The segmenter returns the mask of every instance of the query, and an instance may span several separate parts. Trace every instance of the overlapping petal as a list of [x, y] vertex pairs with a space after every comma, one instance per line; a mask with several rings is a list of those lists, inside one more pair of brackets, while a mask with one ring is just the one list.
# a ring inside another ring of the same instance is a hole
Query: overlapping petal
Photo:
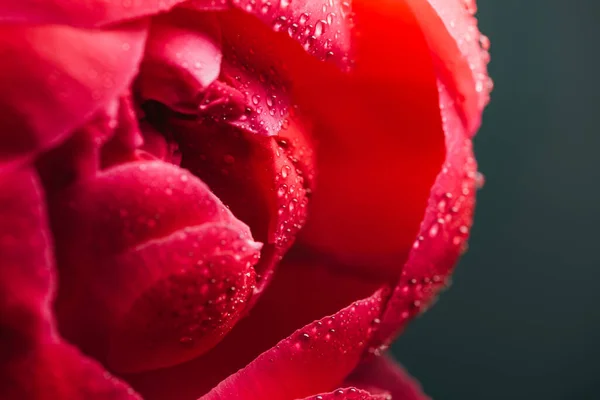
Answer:
[[372, 357], [362, 362], [352, 373], [346, 380], [346, 384], [351, 385], [374, 392], [383, 391], [390, 394], [392, 399], [407, 400], [431, 400], [428, 396], [423, 393], [421, 386], [403, 367], [398, 364], [388, 355], [383, 355], [378, 357]]
[[446, 137], [447, 156], [443, 166], [432, 188], [424, 218], [418, 235], [413, 245], [396, 287], [386, 307], [378, 337], [381, 343], [387, 343], [416, 315], [424, 311], [431, 303], [439, 292], [448, 285], [447, 281], [460, 255], [465, 249], [473, 218], [477, 180], [477, 165], [474, 159], [472, 145], [467, 128], [463, 123], [456, 104], [444, 85], [439, 83], [441, 113]]
[[134, 391], [110, 375], [97, 363], [84, 356], [58, 336], [51, 310], [56, 284], [50, 232], [47, 220], [42, 188], [33, 170], [20, 170], [9, 177], [0, 177], [0, 343], [1, 347], [0, 368], [0, 398], [8, 400], [42, 400], [53, 399], [78, 400], [83, 398], [91, 400], [141, 400]]
[[476, 10], [476, 0], [404, 0], [410, 6], [424, 31], [436, 65], [437, 73], [444, 83], [456, 104], [457, 110], [466, 125], [469, 135], [473, 135], [480, 125], [483, 108], [487, 105], [493, 84], [487, 73], [487, 64], [489, 60], [489, 39], [479, 32], [474, 14]]
[[2, 92], [0, 105], [0, 174], [15, 167], [43, 151], [57, 145], [92, 116], [96, 111], [106, 106], [126, 89], [135, 74], [144, 46], [147, 26], [143, 21], [134, 24], [122, 25], [103, 30], [80, 30], [69, 27], [52, 25], [26, 26], [0, 25], [0, 51], [3, 61], [0, 67], [0, 85]]
[[81, 181], [64, 190], [52, 193], [50, 203], [61, 281], [57, 304], [57, 313], [62, 332], [87, 352], [108, 363], [116, 370], [131, 371], [168, 366], [194, 357], [204, 352], [222, 339], [239, 318], [252, 292], [255, 278], [253, 266], [258, 258], [260, 246], [253, 241], [248, 228], [236, 219], [231, 214], [203, 183], [188, 172], [159, 161], [125, 163], [97, 174], [95, 178]]
[[202, 13], [184, 9], [177, 9], [165, 15], [153, 18], [146, 48], [139, 76], [136, 84], [141, 98], [159, 101], [176, 110], [193, 112], [200, 95], [219, 76], [221, 60], [221, 41], [219, 25], [216, 16], [209, 13]]
[[382, 297], [379, 291], [370, 297], [356, 302], [335, 314], [310, 324], [300, 329], [258, 357], [247, 366], [222, 382], [208, 394], [202, 397], [203, 400], [232, 399], [248, 400], [263, 399], [283, 400], [302, 397], [326, 390], [341, 381], [353, 368], [360, 358], [372, 330], [372, 320], [380, 311]]
[[0, 23], [45, 24], [57, 24], [88, 28], [108, 25], [168, 11], [168, 10], [186, 0], [56, 0], [49, 1], [43, 0], [25, 0], [21, 1], [4, 0], [0, 2]]

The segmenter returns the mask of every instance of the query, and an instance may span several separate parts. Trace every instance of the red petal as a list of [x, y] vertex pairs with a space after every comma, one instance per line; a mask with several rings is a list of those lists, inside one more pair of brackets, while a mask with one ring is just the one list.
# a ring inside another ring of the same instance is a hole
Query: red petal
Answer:
[[353, 2], [356, 25], [356, 62], [354, 71], [348, 75], [318, 67], [300, 76], [301, 84], [293, 87], [301, 109], [307, 109], [316, 123], [317, 152], [319, 177], [312, 201], [310, 217], [301, 235], [302, 242], [323, 253], [335, 255], [339, 261], [366, 270], [371, 274], [389, 278], [397, 276], [398, 266], [406, 257], [416, 236], [430, 189], [443, 160], [444, 147], [433, 66], [430, 53], [420, 28], [411, 11], [404, 2], [393, 0], [377, 1], [363, 0]]
[[225, 339], [209, 353], [187, 363], [167, 369], [128, 377], [129, 381], [148, 399], [193, 400], [213, 387], [220, 381], [252, 361], [261, 353], [274, 346], [277, 342], [291, 334], [300, 327], [319, 319], [326, 315], [331, 315], [355, 301], [371, 295], [378, 287], [378, 283], [340, 271], [333, 271], [326, 268], [316, 260], [308, 260], [288, 256], [280, 265], [272, 281], [259, 301], [246, 318], [240, 321]]
[[0, 172], [38, 153], [56, 145], [75, 129], [91, 118], [94, 112], [106, 106], [125, 90], [136, 71], [138, 62], [143, 50], [146, 33], [144, 23], [117, 27], [101, 31], [81, 30], [66, 27], [50, 26], [25, 27], [8, 25], [0, 27], [0, 52], [4, 60], [0, 66], [0, 86], [3, 90], [0, 104]]
[[445, 163], [432, 188], [425, 215], [418, 237], [414, 243], [408, 259], [403, 268], [401, 277], [383, 315], [381, 327], [377, 335], [381, 342], [388, 343], [395, 333], [402, 329], [410, 319], [428, 307], [439, 291], [447, 285], [447, 279], [453, 269], [460, 254], [464, 251], [472, 221], [475, 202], [477, 167], [472, 151], [472, 145], [469, 134], [460, 117], [456, 105], [445, 87], [440, 82], [440, 106], [446, 139], [447, 154]]
[[343, 0], [306, 0], [302, 1], [290, 0], [259, 2], [255, 0], [193, 0], [186, 6], [203, 10], [223, 10], [233, 6], [255, 17], [276, 32], [289, 36], [300, 44], [306, 52], [321, 60], [331, 60], [339, 66], [344, 68], [349, 65], [351, 45], [350, 30], [352, 25], [349, 1]]
[[401, 366], [388, 356], [381, 356], [377, 357], [373, 357], [361, 363], [353, 373], [346, 380], [347, 383], [371, 391], [375, 388], [388, 392], [393, 400], [431, 400], [428, 396], [424, 394], [419, 383]]
[[34, 171], [20, 171], [0, 180], [0, 276], [0, 348], [2, 355], [0, 362], [0, 398], [7, 400], [77, 400], [81, 399], [98, 400], [141, 400], [131, 389], [111, 376], [98, 365], [81, 355], [70, 346], [62, 342], [56, 331], [50, 308], [51, 298], [55, 289], [54, 270], [49, 231], [46, 221], [43, 195]]
[[[338, 389], [332, 392], [327, 393], [323, 393], [318, 395], [307, 397], [301, 400], [342, 400], [340, 399], [349, 400], [390, 400], [393, 398], [389, 395], [385, 394], [372, 394], [364, 390], [359, 389], [352, 387], [348, 388]], [[402, 397], [398, 399], [403, 400]]]
[[83, 27], [94, 27], [126, 21], [145, 16], [167, 11], [185, 0], [88, 0], [84, 1], [62, 0], [24, 0], [20, 1], [0, 0], [0, 22], [35, 24], [62, 24]]
[[253, 264], [257, 261], [260, 246], [252, 241], [248, 228], [233, 217], [203, 183], [184, 170], [157, 161], [124, 164], [98, 174], [95, 178], [82, 181], [65, 191], [52, 193], [51, 207], [60, 272], [61, 288], [57, 302], [57, 313], [65, 335], [99, 360], [107, 360], [117, 370], [134, 371], [167, 366], [194, 358], [219, 342], [239, 318], [252, 291], [254, 280]]
[[145, 99], [151, 99], [159, 101], [173, 109], [178, 110], [193, 107], [198, 98], [199, 93], [206, 89], [219, 75], [221, 58], [220, 32], [216, 17], [212, 14], [182, 9], [177, 9], [165, 15], [154, 18], [152, 22], [145, 53], [137, 83], [141, 96]]
[[482, 111], [489, 100], [489, 93], [492, 88], [492, 82], [488, 76], [486, 67], [489, 60], [489, 40], [478, 31], [476, 19], [473, 15], [476, 10], [476, 0], [405, 0], [415, 14], [424, 32], [436, 63], [436, 68], [439, 75], [451, 94], [457, 106], [459, 114], [465, 121], [469, 134], [474, 134], [480, 124]]
[[372, 319], [379, 314], [382, 300], [380, 291], [370, 297], [359, 301], [331, 316], [306, 326], [261, 355], [247, 366], [222, 382], [202, 399], [209, 400], [236, 398], [242, 400], [262, 399], [281, 400], [306, 396], [333, 387], [344, 378], [357, 363], [372, 329]]

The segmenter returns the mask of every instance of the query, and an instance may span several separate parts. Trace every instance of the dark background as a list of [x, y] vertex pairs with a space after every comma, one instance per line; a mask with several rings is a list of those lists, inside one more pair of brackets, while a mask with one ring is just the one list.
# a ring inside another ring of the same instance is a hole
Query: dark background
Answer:
[[394, 346], [394, 354], [422, 382], [427, 393], [437, 400], [600, 400], [600, 279], [600, 135], [597, 128], [600, 115], [600, 2], [596, 0], [478, 0], [480, 27], [492, 40], [490, 72], [496, 84], [483, 126], [476, 139], [476, 151], [481, 171], [486, 175], [486, 186], [479, 193], [476, 220], [468, 252], [459, 265], [450, 290], [443, 294], [437, 305], [412, 324]]

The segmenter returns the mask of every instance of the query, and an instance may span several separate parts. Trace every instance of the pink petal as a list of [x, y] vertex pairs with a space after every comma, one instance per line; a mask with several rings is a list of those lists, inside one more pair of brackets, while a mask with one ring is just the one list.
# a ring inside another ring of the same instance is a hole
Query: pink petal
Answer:
[[137, 65], [143, 50], [146, 33], [145, 23], [138, 23], [134, 25], [121, 26], [101, 31], [83, 30], [57, 26], [0, 26], [0, 52], [4, 60], [0, 66], [0, 86], [4, 89], [0, 101], [0, 174], [43, 151], [60, 143], [75, 129], [91, 118], [94, 112], [105, 107], [127, 88], [137, 69]]
[[465, 121], [469, 134], [474, 134], [480, 125], [482, 110], [487, 105], [493, 84], [487, 73], [487, 64], [489, 60], [489, 39], [479, 32], [476, 19], [473, 15], [476, 10], [476, 0], [404, 0], [412, 8], [424, 32], [436, 63], [437, 71], [455, 101], [459, 114]]
[[428, 396], [424, 394], [419, 383], [401, 366], [394, 361], [390, 356], [379, 356], [370, 358], [362, 362], [351, 375], [347, 378], [346, 383], [352, 385], [371, 391], [375, 388], [388, 392], [393, 400], [431, 400]]
[[348, 388], [341, 388], [329, 393], [322, 393], [318, 395], [307, 397], [301, 400], [342, 400], [340, 399], [349, 400], [390, 400], [393, 398], [389, 395], [385, 394], [372, 394], [364, 390], [359, 389], [352, 387]]
[[[149, 400], [159, 399], [184, 400], [194, 400], [215, 386], [219, 382], [254, 360], [259, 355], [274, 346], [283, 338], [287, 337], [299, 328], [325, 316], [333, 314], [357, 300], [367, 297], [379, 288], [379, 283], [347, 273], [343, 270], [336, 271], [326, 268], [316, 260], [293, 257], [288, 255], [279, 266], [274, 278], [247, 317], [240, 321], [227, 337], [212, 350], [204, 355], [187, 363], [167, 369], [128, 376], [128, 380]], [[196, 379], [200, 375], [203, 379]]]
[[[203, 120], [186, 120], [164, 111], [164, 120], [158, 122], [158, 128], [176, 141], [183, 156], [181, 165], [202, 179], [231, 210], [235, 215], [249, 226], [255, 238], [264, 244], [260, 263], [255, 267], [258, 275], [256, 293], [261, 293], [271, 278], [275, 265], [293, 242], [296, 234], [303, 225], [306, 218], [308, 198], [314, 178], [312, 147], [307, 137], [305, 128], [292, 121], [274, 137], [257, 135], [219, 121]], [[155, 116], [159, 115], [160, 111], [148, 113]]]
[[219, 75], [221, 59], [220, 32], [216, 17], [212, 14], [183, 9], [176, 9], [166, 15], [155, 17], [152, 22], [145, 53], [137, 83], [142, 98], [159, 101], [173, 109], [178, 110], [193, 107], [198, 98], [199, 93], [205, 90]]
[[[306, 52], [321, 60], [331, 60], [339, 66], [345, 68], [350, 64], [351, 48], [350, 30], [352, 25], [350, 2], [343, 0], [291, 0], [260, 2], [253, 0], [193, 0], [186, 6], [204, 10], [226, 9], [227, 5], [238, 8], [248, 14], [256, 17], [267, 26], [276, 32], [289, 36], [300, 44]], [[241, 25], [237, 28], [245, 29]]]
[[3, 356], [0, 360], [0, 398], [7, 400], [77, 400], [81, 399], [98, 400], [140, 400], [139, 396], [124, 384], [111, 376], [96, 363], [88, 359], [60, 339], [56, 331], [50, 304], [55, 290], [54, 263], [45, 212], [43, 193], [34, 172], [30, 170], [20, 170], [8, 177], [0, 178], [0, 274], [0, 348]]
[[417, 239], [414, 243], [394, 292], [387, 304], [377, 336], [381, 343], [389, 343], [394, 334], [403, 329], [410, 319], [427, 308], [439, 293], [447, 284], [447, 279], [452, 271], [460, 254], [464, 251], [472, 222], [475, 199], [477, 172], [477, 165], [473, 155], [469, 132], [463, 123], [456, 105], [444, 85], [440, 82], [440, 106], [446, 139], [447, 154], [445, 163], [432, 188], [425, 215]]
[[300, 329], [271, 349], [262, 354], [247, 366], [222, 382], [201, 399], [205, 400], [228, 399], [238, 399], [242, 400], [263, 399], [282, 400], [301, 397], [333, 387], [357, 364], [372, 329], [372, 319], [379, 314], [382, 299], [379, 291], [370, 297], [359, 301], [329, 317], [324, 318]]
[[57, 0], [24, 0], [20, 1], [0, 0], [0, 22], [35, 24], [61, 24], [82, 27], [96, 27], [130, 20], [141, 17], [165, 12], [186, 0]]
[[260, 245], [252, 241], [249, 229], [235, 218], [208, 189], [203, 183], [186, 171], [162, 162], [125, 163], [100, 173], [93, 178], [78, 182], [68, 189], [51, 193], [51, 208], [61, 283], [56, 309], [61, 328], [67, 337], [97, 359], [108, 362], [117, 371], [136, 371], [163, 367], [186, 361], [206, 351], [222, 339], [240, 317], [252, 292], [254, 281], [254, 265], [258, 258]]

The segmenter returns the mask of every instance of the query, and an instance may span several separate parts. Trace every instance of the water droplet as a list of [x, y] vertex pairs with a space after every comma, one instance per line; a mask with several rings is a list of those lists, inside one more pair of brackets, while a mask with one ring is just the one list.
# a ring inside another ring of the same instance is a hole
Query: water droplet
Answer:
[[300, 15], [299, 22], [302, 25], [306, 24], [309, 19], [309, 15], [307, 13], [303, 13]]
[[477, 171], [475, 178], [475, 184], [477, 189], [481, 189], [484, 187], [485, 183], [485, 177], [482, 173], [478, 172]]
[[194, 340], [192, 337], [188, 336], [184, 336], [179, 339], [179, 343], [184, 346], [189, 347], [193, 345], [194, 341]]
[[315, 25], [314, 36], [317, 37], [321, 36], [323, 33], [326, 27], [327, 22], [323, 20], [319, 20]]

